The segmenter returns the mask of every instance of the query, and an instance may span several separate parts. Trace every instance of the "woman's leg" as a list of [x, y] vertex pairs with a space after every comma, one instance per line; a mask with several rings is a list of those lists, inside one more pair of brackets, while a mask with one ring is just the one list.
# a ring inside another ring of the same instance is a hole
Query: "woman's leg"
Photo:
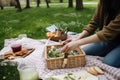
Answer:
[[101, 56], [105, 56], [110, 48], [108, 47], [110, 47], [109, 43], [105, 42], [98, 42], [94, 43], [88, 44], [83, 47], [82, 48], [84, 52], [88, 55]]
[[118, 45], [118, 46], [108, 53], [104, 58], [103, 63], [105, 63], [111, 66], [115, 67], [120, 68], [120, 45]]

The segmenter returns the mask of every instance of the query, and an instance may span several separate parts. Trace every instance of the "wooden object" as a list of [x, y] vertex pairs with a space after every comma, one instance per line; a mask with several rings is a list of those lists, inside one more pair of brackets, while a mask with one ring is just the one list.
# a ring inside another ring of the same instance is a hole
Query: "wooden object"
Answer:
[[50, 40], [57, 41], [57, 42], [61, 40], [62, 41], [66, 40], [67, 38], [67, 34], [62, 34], [64, 35], [53, 37], [51, 37]]
[[[48, 56], [48, 51], [50, 50], [51, 46], [52, 45], [48, 45], [47, 47], [46, 45], [45, 52], [44, 56], [46, 61], [46, 65], [48, 69], [55, 69], [68, 68], [72, 68], [76, 67], [85, 66], [86, 63], [85, 54], [82, 49], [79, 49], [78, 53], [79, 51], [79, 54], [71, 56], [68, 55], [67, 59], [67, 63], [65, 67], [61, 66], [63, 65], [63, 62], [65, 58], [64, 57], [50, 58]], [[58, 47], [62, 47], [62, 45], [54, 45], [52, 46]]]
[[12, 60], [18, 58], [23, 58], [27, 56], [35, 50], [36, 49], [23, 49], [20, 51], [16, 52], [10, 51], [5, 53], [4, 55], [4, 59], [8, 60]]

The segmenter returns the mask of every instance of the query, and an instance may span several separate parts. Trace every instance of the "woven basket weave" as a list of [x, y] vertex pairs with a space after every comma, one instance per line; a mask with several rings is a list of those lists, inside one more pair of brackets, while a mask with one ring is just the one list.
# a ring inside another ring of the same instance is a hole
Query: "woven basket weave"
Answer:
[[48, 37], [46, 38], [51, 38], [49, 39], [57, 42], [61, 40], [62, 41], [66, 40], [67, 38], [67, 34], [63, 34], [63, 35], [56, 37], [50, 37], [52, 38]]
[[[73, 68], [83, 66], [85, 66], [86, 63], [85, 54], [80, 48], [78, 52], [80, 53], [78, 55], [70, 56], [68, 56], [67, 60], [68, 58], [68, 60], [67, 64], [65, 68]], [[51, 46], [46, 46], [45, 52], [45, 56], [44, 56], [46, 61], [46, 65], [48, 69], [61, 69], [62, 68], [63, 60], [64, 62], [64, 57], [50, 58], [48, 58], [48, 54], [47, 54]], [[61, 45], [55, 45], [53, 46], [61, 47]]]

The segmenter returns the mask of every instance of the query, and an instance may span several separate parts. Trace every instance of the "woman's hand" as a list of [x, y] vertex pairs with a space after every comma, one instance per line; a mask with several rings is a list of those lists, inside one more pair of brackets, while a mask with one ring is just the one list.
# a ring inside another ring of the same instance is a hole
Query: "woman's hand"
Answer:
[[82, 38], [83, 39], [74, 40], [68, 43], [62, 47], [61, 52], [67, 53], [68, 52], [72, 50], [74, 50], [80, 46], [83, 45], [91, 43], [95, 43], [96, 42], [101, 41], [97, 35], [95, 34], [93, 35], [92, 35], [88, 37]]
[[68, 43], [62, 47], [61, 52], [67, 53], [68, 52], [77, 48], [78, 46], [79, 48], [78, 41], [72, 41]]
[[88, 32], [84, 30], [82, 33], [80, 33], [78, 37], [74, 38], [70, 38], [64, 41], [63, 44], [64, 45], [65, 45], [72, 41], [76, 41], [85, 37], [89, 35], [89, 33]]
[[72, 41], [75, 41], [79, 39], [77, 38], [70, 38], [66, 40], [63, 42], [63, 45], [65, 45]]
[[63, 42], [63, 45], [65, 45], [73, 40], [70, 38], [66, 40]]

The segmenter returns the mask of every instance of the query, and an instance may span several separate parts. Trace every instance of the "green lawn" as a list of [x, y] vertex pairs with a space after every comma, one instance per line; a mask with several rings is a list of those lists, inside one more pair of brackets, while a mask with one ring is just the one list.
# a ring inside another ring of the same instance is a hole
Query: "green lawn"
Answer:
[[31, 7], [33, 8], [26, 10], [21, 11], [23, 12], [16, 13], [16, 9], [14, 8], [5, 8], [4, 10], [0, 10], [0, 43], [0, 48], [3, 48], [3, 43], [5, 38], [6, 39], [17, 37], [20, 34], [27, 34], [28, 36], [29, 37], [37, 39], [40, 39], [45, 38], [45, 28], [48, 26], [53, 25], [51, 24], [60, 25], [58, 26], [65, 28], [63, 27], [68, 27], [70, 31], [81, 32], [83, 27], [87, 24], [88, 24], [94, 12], [96, 5], [84, 5], [84, 9], [80, 11], [77, 11], [73, 8], [67, 8], [67, 6], [66, 5], [58, 6], [60, 5], [52, 6], [52, 4], [50, 8], [46, 8], [46, 6], [42, 6], [37, 8], [35, 7]]
[[[82, 0], [85, 2], [96, 2], [100, 0], [98, 0]], [[51, 0], [51, 2], [59, 2], [61, 0]], [[63, 2], [68, 2], [68, 0], [63, 0]], [[72, 0], [75, 2], [77, 0]], [[34, 1], [35, 0], [33, 0], [33, 1]]]
[[17, 69], [17, 66], [0, 66], [0, 80], [19, 80], [19, 73]]
[[[96, 6], [97, 5], [84, 5], [84, 9], [80, 11], [76, 11], [75, 8], [67, 8], [67, 5], [63, 5], [64, 4], [60, 5], [51, 5], [50, 8], [46, 8], [46, 6], [42, 6], [37, 8], [35, 7], [31, 7], [33, 8], [26, 10], [21, 11], [23, 12], [16, 12], [16, 9], [14, 8], [5, 8], [4, 10], [0, 10], [0, 49], [2, 49], [4, 44], [4, 40], [7, 39], [14, 38], [18, 36], [20, 34], [27, 34], [28, 36], [29, 37], [35, 39], [41, 39], [46, 38], [45, 36], [46, 30], [45, 32], [45, 28], [53, 24], [54, 24], [63, 28], [68, 27], [68, 28], [70, 31], [81, 32], [83, 27], [87, 24], [88, 24], [95, 10]], [[17, 73], [17, 75], [19, 74], [15, 71], [16, 73], [13, 72], [13, 75], [11, 72], [8, 72], [8, 70], [10, 71], [10, 67], [8, 68], [7, 67], [3, 69], [3, 67], [0, 67], [0, 74], [4, 74], [5, 75], [3, 80], [19, 80], [14, 78], [19, 78], [17, 77], [9, 77], [9, 75], [15, 76]], [[12, 70], [14, 71], [13, 68]], [[5, 79], [8, 78], [10, 79]], [[16, 68], [15, 69], [16, 71]]]

